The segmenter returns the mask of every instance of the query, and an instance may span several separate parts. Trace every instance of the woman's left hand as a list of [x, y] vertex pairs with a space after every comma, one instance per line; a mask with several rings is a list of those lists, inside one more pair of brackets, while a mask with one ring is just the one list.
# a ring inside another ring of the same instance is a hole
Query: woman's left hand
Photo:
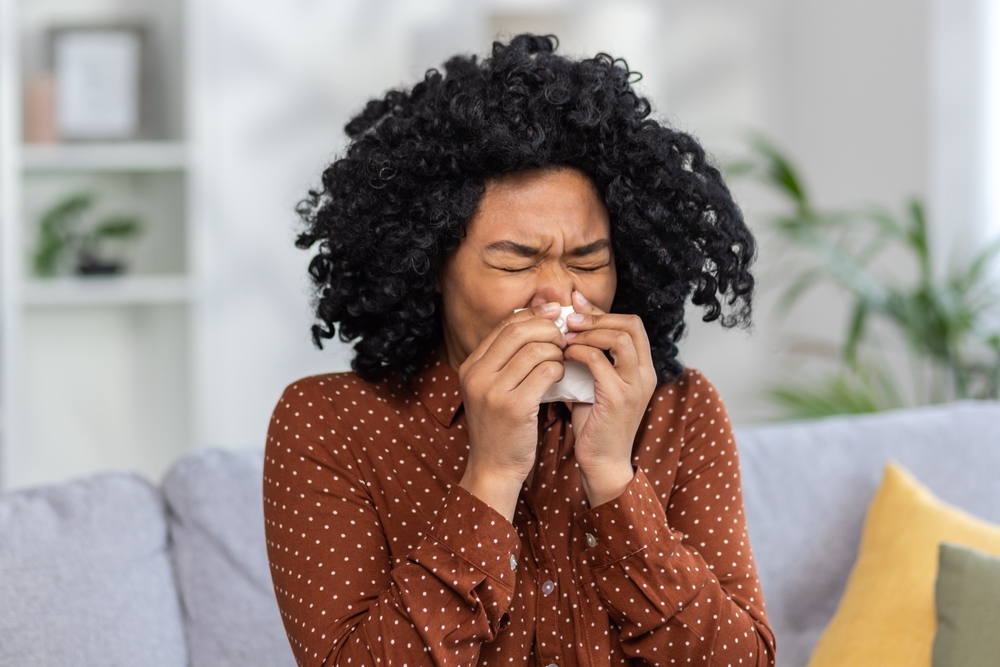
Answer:
[[[657, 383], [648, 340], [641, 319], [636, 315], [604, 313], [574, 290], [572, 297], [575, 314], [566, 319], [570, 331], [566, 336], [568, 345], [564, 352], [564, 360], [586, 363], [595, 379], [595, 404], [576, 403], [572, 407], [572, 422], [575, 440], [575, 457], [580, 466], [584, 488], [592, 508], [615, 498], [624, 491], [634, 474], [631, 462], [632, 448], [635, 436]], [[603, 353], [606, 349], [614, 360], [613, 365]]]

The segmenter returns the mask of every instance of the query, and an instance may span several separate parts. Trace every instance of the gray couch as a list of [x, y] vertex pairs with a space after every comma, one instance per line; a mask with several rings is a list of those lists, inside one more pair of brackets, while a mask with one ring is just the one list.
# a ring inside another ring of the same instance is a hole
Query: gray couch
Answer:
[[[282, 667], [294, 665], [272, 593], [263, 540], [260, 450], [199, 450], [177, 462], [159, 489], [133, 473], [109, 472], [59, 485], [0, 495], [0, 663], [4, 666]], [[914, 411], [742, 429], [738, 432], [748, 522], [770, 617], [778, 639], [778, 665], [801, 667], [836, 606], [856, 553], [865, 509], [878, 484], [885, 460], [896, 459], [942, 498], [988, 520], [1000, 523], [1000, 405], [969, 403]]]

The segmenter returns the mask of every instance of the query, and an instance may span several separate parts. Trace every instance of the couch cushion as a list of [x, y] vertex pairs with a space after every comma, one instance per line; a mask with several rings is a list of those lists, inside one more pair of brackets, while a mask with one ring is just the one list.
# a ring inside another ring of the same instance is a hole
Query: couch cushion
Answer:
[[167, 530], [160, 493], [137, 474], [112, 471], [60, 485], [0, 494], [0, 664], [22, 667], [68, 665], [185, 667], [187, 660], [180, 611], [167, 548]]
[[1000, 522], [1000, 405], [993, 403], [960, 403], [939, 407], [740, 429], [737, 433], [748, 527], [770, 619], [776, 634], [778, 667], [802, 667], [835, 611], [857, 553], [866, 509], [880, 481], [885, 462], [894, 458], [940, 498], [988, 521]]
[[858, 557], [850, 574], [845, 591], [833, 619], [824, 631], [811, 656], [809, 667], [841, 667], [845, 665], [876, 665], [880, 667], [907, 667], [930, 664], [936, 625], [934, 595], [940, 544], [945, 541], [966, 545], [1000, 555], [1000, 525], [982, 521], [939, 500], [901, 467], [891, 463], [886, 468], [883, 481], [867, 511]]
[[200, 450], [186, 456], [173, 466], [164, 479], [163, 490], [167, 502], [174, 558], [182, 601], [192, 667], [277, 667], [295, 665], [274, 596], [266, 553], [263, 520], [262, 474], [263, 454], [261, 450]]
[[944, 542], [939, 549], [939, 565], [935, 589], [935, 600], [937, 615], [937, 625], [933, 649], [932, 667], [995, 667], [1000, 651], [1000, 590], [1000, 559], [983, 552]]

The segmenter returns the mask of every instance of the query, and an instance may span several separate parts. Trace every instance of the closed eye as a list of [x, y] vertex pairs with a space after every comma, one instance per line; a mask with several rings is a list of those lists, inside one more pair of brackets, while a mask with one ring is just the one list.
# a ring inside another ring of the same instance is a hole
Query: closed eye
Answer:
[[584, 272], [594, 272], [607, 267], [609, 264], [604, 264], [594, 267], [570, 267], [571, 269]]

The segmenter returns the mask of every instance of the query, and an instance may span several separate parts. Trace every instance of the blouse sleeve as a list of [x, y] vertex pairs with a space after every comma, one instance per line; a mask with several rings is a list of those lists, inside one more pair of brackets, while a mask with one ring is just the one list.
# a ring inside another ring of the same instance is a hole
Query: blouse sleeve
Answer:
[[768, 623], [745, 524], [737, 448], [729, 419], [714, 387], [698, 373], [690, 373], [683, 398], [684, 439], [676, 477], [665, 507], [643, 469], [639, 469], [621, 497], [580, 514], [576, 522], [590, 546], [585, 556], [592, 583], [619, 630], [619, 642], [624, 652], [639, 664], [657, 665], [667, 654], [679, 664], [774, 666], [775, 641]]
[[299, 667], [382, 665], [394, 664], [475, 665], [481, 644], [493, 640], [506, 623], [521, 543], [509, 522], [483, 502], [455, 484], [432, 525], [402, 563], [394, 567], [378, 515], [368, 493], [363, 471], [340, 433], [351, 428], [340, 421], [328, 400], [305, 380], [287, 387], [272, 415], [266, 443], [263, 482], [266, 543], [274, 589], [287, 635]]

